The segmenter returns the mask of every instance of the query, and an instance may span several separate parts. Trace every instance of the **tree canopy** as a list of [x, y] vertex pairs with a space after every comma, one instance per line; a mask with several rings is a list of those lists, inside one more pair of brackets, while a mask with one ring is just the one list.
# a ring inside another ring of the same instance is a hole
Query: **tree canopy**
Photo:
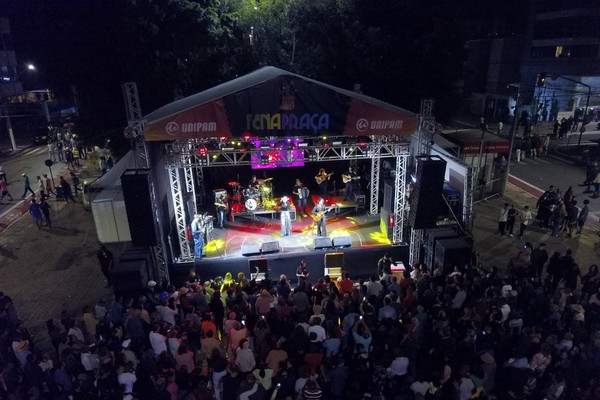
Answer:
[[121, 87], [121, 82], [134, 81], [138, 86], [143, 114], [148, 113], [180, 96], [187, 96], [265, 65], [272, 65], [350, 90], [355, 83], [361, 84], [363, 93], [417, 112], [421, 98], [435, 98], [437, 118], [449, 119], [458, 103], [454, 88], [462, 75], [465, 36], [464, 9], [451, 2], [440, 0], [135, 0], [124, 1], [31, 0], [27, 2], [11, 2], [6, 12], [11, 20], [14, 46], [20, 59], [34, 60], [40, 67], [44, 79], [59, 96], [69, 97], [74, 88], [78, 103], [80, 133], [87, 138], [102, 138], [107, 132], [120, 135], [126, 122]]

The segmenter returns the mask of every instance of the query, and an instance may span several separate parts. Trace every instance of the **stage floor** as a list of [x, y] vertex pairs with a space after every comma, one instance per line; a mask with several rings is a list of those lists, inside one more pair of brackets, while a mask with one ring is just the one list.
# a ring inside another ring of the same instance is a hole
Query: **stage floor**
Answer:
[[[316, 234], [316, 224], [310, 216], [304, 217], [297, 214], [296, 221], [292, 222], [292, 236], [282, 237], [279, 219], [272, 218], [270, 214], [258, 214], [254, 215], [236, 216], [234, 222], [228, 221], [226, 229], [214, 228], [205, 247], [205, 256], [203, 260], [243, 257], [242, 250], [243, 245], [247, 250], [252, 245], [261, 245], [265, 243], [278, 241], [281, 253], [289, 253], [302, 252], [314, 250], [314, 240], [319, 237]], [[381, 228], [379, 215], [373, 216], [369, 215], [363, 210], [357, 212], [357, 204], [352, 201], [344, 201], [342, 197], [330, 199], [330, 204], [333, 208], [327, 215], [327, 238], [346, 236], [350, 237], [352, 248], [368, 248], [392, 244]]]

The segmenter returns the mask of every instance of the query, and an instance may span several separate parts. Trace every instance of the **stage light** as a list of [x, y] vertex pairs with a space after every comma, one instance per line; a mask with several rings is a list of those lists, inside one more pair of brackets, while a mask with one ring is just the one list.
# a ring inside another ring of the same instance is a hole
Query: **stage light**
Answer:
[[410, 176], [413, 183], [416, 183], [417, 182], [417, 178], [415, 174], [411, 174]]
[[342, 145], [342, 141], [334, 141], [331, 143], [335, 146], [337, 146]]
[[204, 146], [200, 146], [198, 149], [198, 151], [199, 155], [203, 157], [207, 155], [207, 148]]
[[300, 142], [298, 145], [299, 148], [304, 148], [308, 147], [308, 142]]
[[269, 165], [269, 156], [267, 155], [261, 155], [261, 165], [265, 166], [268, 165]]

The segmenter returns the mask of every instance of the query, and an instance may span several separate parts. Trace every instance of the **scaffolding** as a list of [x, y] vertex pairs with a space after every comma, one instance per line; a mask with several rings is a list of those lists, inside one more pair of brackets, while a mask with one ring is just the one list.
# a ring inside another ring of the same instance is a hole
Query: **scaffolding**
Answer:
[[[151, 169], [147, 145], [143, 135], [144, 123], [138, 93], [136, 82], [123, 82], [122, 89], [125, 103], [128, 126], [125, 130], [125, 137], [131, 139], [136, 157], [136, 167]], [[158, 273], [158, 280], [163, 281], [170, 282], [168, 267], [164, 256], [166, 247], [162, 236], [160, 233], [160, 226], [158, 221], [160, 220], [159, 210], [157, 206], [156, 192], [152, 178], [149, 181], [149, 189], [154, 216], [155, 234], [157, 237], [157, 244], [150, 248], [156, 269]]]

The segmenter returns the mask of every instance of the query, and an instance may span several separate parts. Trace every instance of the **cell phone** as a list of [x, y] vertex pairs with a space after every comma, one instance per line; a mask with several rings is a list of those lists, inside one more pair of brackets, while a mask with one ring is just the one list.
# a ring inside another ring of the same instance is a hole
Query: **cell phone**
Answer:
[[359, 320], [363, 320], [363, 316], [361, 316], [363, 315], [359, 316]]
[[281, 387], [281, 383], [278, 383], [276, 386], [277, 390], [278, 389]]

